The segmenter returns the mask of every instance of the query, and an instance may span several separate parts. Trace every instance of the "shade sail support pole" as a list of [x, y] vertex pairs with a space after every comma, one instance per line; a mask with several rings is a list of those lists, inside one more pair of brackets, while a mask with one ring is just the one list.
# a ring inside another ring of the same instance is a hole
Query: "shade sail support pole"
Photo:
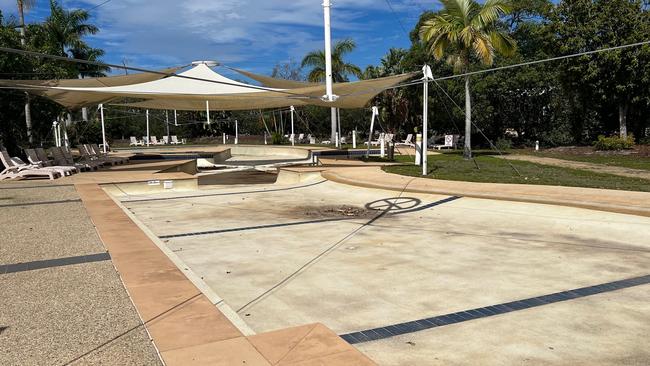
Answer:
[[238, 120], [235, 120], [235, 145], [239, 144], [238, 143]]
[[178, 110], [174, 110], [174, 120], [175, 126], [178, 126], [177, 111]]
[[206, 101], [206, 110], [207, 124], [209, 125], [211, 123], [210, 118], [210, 110], [209, 101]]
[[58, 143], [57, 128], [57, 121], [53, 121], [52, 125], [54, 138], [55, 146], [58, 147], [59, 147]]
[[294, 106], [290, 106], [291, 116], [291, 140], [292, 146], [295, 146], [295, 139], [294, 122], [294, 116], [295, 110]]
[[337, 144], [338, 142], [338, 148], [342, 148], [342, 140], [343, 136], [341, 128], [341, 124], [340, 109], [338, 108], [336, 108], [337, 112], [337, 119], [338, 135], [338, 139]]
[[99, 104], [100, 109], [101, 125], [102, 129], [103, 149], [104, 154], [108, 153], [107, 152], [107, 143], [106, 139], [105, 126], [104, 109], [103, 104]]
[[425, 176], [428, 174], [428, 107], [429, 102], [428, 89], [429, 83], [433, 78], [431, 69], [428, 65], [424, 65], [423, 70], [423, 119], [422, 142], [422, 175]]
[[168, 110], [165, 110], [166, 122], [167, 138], [167, 142], [168, 144], [171, 140], [170, 133], [170, 126]]
[[151, 146], [150, 145], [150, 137], [149, 120], [149, 110], [146, 110], [146, 125], [147, 147]]
[[371, 122], [368, 140], [367, 143], [367, 152], [366, 157], [369, 158], [370, 156], [370, 149], [371, 145], [375, 119], [379, 114], [378, 107], [374, 106], [372, 108], [372, 113]]

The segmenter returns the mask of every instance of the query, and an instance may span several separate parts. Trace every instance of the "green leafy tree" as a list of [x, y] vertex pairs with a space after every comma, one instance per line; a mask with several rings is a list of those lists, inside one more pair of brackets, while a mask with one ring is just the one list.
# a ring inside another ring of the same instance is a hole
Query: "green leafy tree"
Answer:
[[[81, 44], [70, 50], [71, 56], [76, 59], [78, 59], [102, 63], [102, 58], [105, 54], [104, 50], [87, 46], [85, 44]], [[91, 77], [104, 77], [111, 69], [107, 66], [88, 64], [77, 64], [77, 68], [79, 72], [79, 76], [82, 78]]]
[[[586, 56], [563, 62], [562, 79], [566, 86], [575, 90], [577, 114], [591, 114], [593, 119], [591, 131], [585, 135], [585, 139], [593, 139], [604, 130], [608, 133], [618, 130], [621, 137], [627, 137], [628, 119], [631, 107], [639, 116], [639, 111], [647, 108], [647, 84], [643, 79], [647, 77], [644, 67], [650, 60], [650, 47], [644, 46]], [[553, 26], [558, 37], [559, 51], [564, 54], [574, 53], [634, 43], [650, 39], [650, 25], [648, 21], [648, 11], [644, 9], [644, 2], [639, 0], [574, 0], [559, 3], [553, 15]], [[585, 130], [585, 126], [578, 125], [577, 129]]]
[[[493, 65], [495, 54], [512, 55], [516, 49], [516, 43], [504, 30], [499, 27], [499, 19], [510, 12], [510, 5], [504, 0], [488, 0], [482, 5], [474, 0], [441, 0], [444, 8], [431, 19], [424, 22], [419, 31], [421, 40], [427, 44], [429, 53], [439, 60], [443, 59], [447, 53], [447, 62], [452, 65], [457, 72], [464, 73], [468, 72], [473, 61], [477, 61], [484, 65]], [[470, 76], [465, 76], [465, 138], [464, 157], [468, 159], [472, 158], [471, 143], [471, 136], [472, 116], [471, 107]]]
[[[334, 82], [345, 82], [349, 81], [349, 76], [362, 77], [362, 73], [359, 67], [344, 60], [345, 55], [350, 53], [356, 48], [356, 44], [352, 39], [348, 39], [336, 42], [332, 49], [332, 77]], [[326, 77], [325, 52], [322, 50], [317, 50], [308, 53], [302, 60], [302, 68], [312, 68], [308, 75], [309, 82], [324, 82]]]
[[69, 10], [65, 9], [55, 0], [50, 0], [50, 9], [51, 13], [44, 25], [54, 45], [58, 46], [58, 53], [62, 56], [70, 56], [67, 52], [71, 49], [87, 47], [82, 40], [84, 36], [96, 34], [99, 30], [95, 25], [88, 23], [90, 16], [89, 12], [81, 9]]

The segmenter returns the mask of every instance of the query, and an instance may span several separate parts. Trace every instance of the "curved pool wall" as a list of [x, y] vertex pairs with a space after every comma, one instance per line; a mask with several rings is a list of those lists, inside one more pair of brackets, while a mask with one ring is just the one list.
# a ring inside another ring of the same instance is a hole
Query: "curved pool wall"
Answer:
[[150, 152], [144, 151], [139, 151], [135, 153], [131, 159], [135, 161], [156, 160], [189, 160], [194, 161], [198, 169], [255, 169], [268, 170], [283, 166], [312, 163], [312, 154], [311, 150], [301, 148], [278, 146], [262, 146], [235, 145], [226, 147], [222, 150], [213, 152], [209, 151], [154, 151]]

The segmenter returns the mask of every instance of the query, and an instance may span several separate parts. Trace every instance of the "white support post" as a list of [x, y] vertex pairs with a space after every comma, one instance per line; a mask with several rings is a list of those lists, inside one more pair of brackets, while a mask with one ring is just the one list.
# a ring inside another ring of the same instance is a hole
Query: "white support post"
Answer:
[[373, 132], [375, 119], [379, 114], [378, 107], [374, 106], [372, 108], [372, 113], [371, 122], [368, 140], [367, 143], [367, 158], [369, 158]]
[[102, 131], [103, 147], [103, 151], [105, 155], [107, 152], [107, 144], [105, 130], [105, 126], [104, 111], [103, 104], [100, 104], [100, 109], [101, 123]]
[[[169, 143], [171, 142], [170, 131], [170, 126], [169, 119], [168, 110], [165, 110], [166, 122], [167, 139], [167, 143]], [[164, 139], [163, 140], [164, 142]]]
[[294, 106], [292, 106], [290, 107], [291, 115], [291, 140], [292, 146], [295, 146], [295, 141], [294, 122], [294, 116], [295, 110]]
[[61, 126], [63, 123], [62, 119], [57, 125], [57, 135], [58, 145], [56, 146], [60, 147], [62, 146], [61, 139]]
[[223, 145], [226, 145], [226, 136], [225, 132], [223, 133], [222, 134]]
[[384, 133], [383, 132], [380, 136], [380, 155], [383, 159], [385, 157], [386, 139], [386, 137]]
[[267, 142], [267, 133], [268, 132], [264, 131], [264, 143], [265, 145], [269, 144]]
[[175, 126], [178, 126], [177, 112], [178, 111], [174, 110], [174, 120]]
[[209, 101], [206, 100], [206, 113], [207, 119], [207, 123], [209, 126], [211, 122], [210, 119], [210, 112]]
[[428, 174], [428, 131], [428, 87], [430, 80], [433, 80], [432, 72], [430, 67], [428, 65], [424, 65], [423, 70], [424, 77], [423, 78], [424, 83], [423, 84], [424, 93], [423, 98], [423, 119], [422, 142], [422, 175], [425, 176]]
[[352, 132], [352, 139], [353, 149], [356, 149], [357, 147], [357, 142], [356, 137], [357, 139], [357, 132], [355, 128]]
[[52, 128], [53, 128], [53, 132], [55, 145], [57, 147], [59, 147], [58, 141], [57, 130], [57, 121], [53, 121]]
[[63, 134], [63, 141], [65, 145], [66, 148], [68, 148], [70, 147], [69, 142], [68, 133], [67, 135], [67, 131], [64, 127]]
[[342, 146], [342, 141], [343, 133], [341, 129], [341, 124], [340, 109], [338, 108], [336, 108], [337, 112], [337, 120], [338, 134], [338, 138], [337, 142], [338, 144], [338, 148], [341, 148]]
[[146, 110], [146, 131], [147, 140], [146, 142], [148, 148], [150, 145], [150, 137], [149, 120], [149, 110]]
[[238, 143], [238, 122], [239, 121], [235, 120], [235, 145], [239, 144]]

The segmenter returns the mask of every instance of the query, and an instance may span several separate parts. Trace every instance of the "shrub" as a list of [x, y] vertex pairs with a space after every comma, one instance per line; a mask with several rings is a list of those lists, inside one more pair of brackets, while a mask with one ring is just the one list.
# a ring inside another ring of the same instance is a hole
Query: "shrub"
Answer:
[[272, 136], [272, 144], [275, 145], [282, 145], [287, 143], [288, 141], [281, 133], [277, 132], [273, 132], [271, 138]]
[[506, 151], [511, 149], [513, 145], [512, 140], [505, 138], [500, 138], [496, 141], [495, 145], [498, 150], [502, 151]]
[[634, 136], [630, 134], [627, 138], [623, 138], [619, 136], [613, 136], [607, 137], [603, 135], [598, 136], [598, 140], [593, 143], [595, 149], [600, 151], [615, 150], [619, 150], [630, 149], [634, 147], [635, 143]]

